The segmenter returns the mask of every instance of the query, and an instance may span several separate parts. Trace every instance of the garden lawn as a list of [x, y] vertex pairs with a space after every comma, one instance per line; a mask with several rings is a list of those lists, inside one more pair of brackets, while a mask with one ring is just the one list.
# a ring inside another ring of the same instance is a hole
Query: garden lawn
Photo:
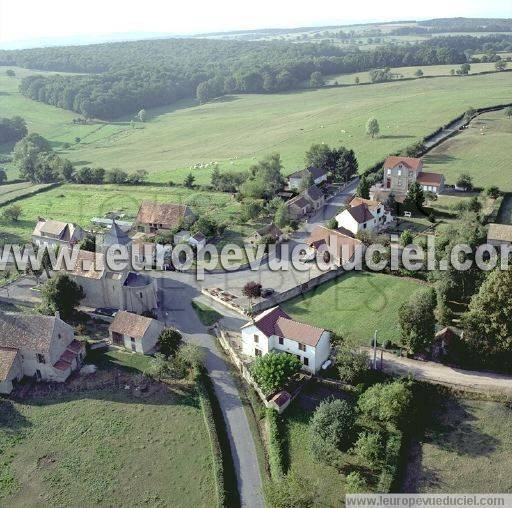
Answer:
[[167, 202], [189, 205], [197, 214], [206, 214], [219, 222], [233, 222], [239, 208], [239, 205], [230, 194], [212, 192], [208, 193], [180, 187], [146, 186], [90, 185], [65, 184], [63, 185], [16, 202], [22, 209], [22, 216], [18, 222], [9, 221], [1, 217], [4, 208], [0, 207], [0, 245], [4, 243], [29, 240], [39, 216], [78, 224], [86, 228], [91, 228], [90, 218], [95, 217], [103, 217], [106, 212], [111, 211], [125, 212], [127, 218], [136, 216], [140, 204], [144, 199], [162, 203]]
[[442, 409], [436, 417], [436, 424], [412, 455], [407, 471], [404, 488], [408, 492], [444, 493], [449, 492], [495, 493], [512, 491], [512, 410], [504, 404], [488, 401], [453, 399], [444, 399]]
[[192, 306], [203, 325], [207, 326], [211, 326], [221, 319], [222, 315], [218, 312], [212, 308], [205, 304], [197, 300], [192, 300]]
[[481, 115], [472, 121], [468, 129], [444, 142], [424, 156], [424, 170], [444, 174], [446, 183], [455, 184], [459, 175], [464, 172], [470, 175], [475, 186], [486, 188], [493, 185], [497, 186], [503, 191], [512, 191], [512, 119], [507, 118], [502, 110]]
[[55, 506], [89, 506], [97, 504], [115, 506], [213, 506], [214, 488], [210, 446], [201, 410], [195, 392], [177, 391], [159, 392], [144, 398], [137, 398], [126, 392], [105, 390], [55, 399], [46, 398], [19, 403], [6, 400], [0, 402], [0, 504], [7, 506], [30, 506], [51, 504]]
[[[6, 91], [7, 95], [0, 95], [0, 110], [9, 114], [19, 114], [27, 119], [31, 131], [36, 131], [50, 140], [60, 155], [71, 160], [76, 166], [91, 165], [111, 169], [117, 167], [130, 171], [144, 169], [150, 171], [150, 179], [157, 182], [181, 182], [194, 164], [217, 162], [222, 170], [246, 171], [254, 161], [272, 152], [281, 153], [286, 174], [304, 165], [304, 153], [312, 143], [327, 143], [335, 146], [342, 145], [355, 150], [362, 171], [386, 156], [415, 142], [471, 107], [489, 106], [509, 101], [512, 90], [512, 73], [504, 72], [458, 79], [446, 77], [379, 84], [366, 86], [297, 91], [279, 94], [254, 94], [227, 96], [207, 104], [199, 105], [193, 100], [149, 110], [146, 123], [135, 122], [132, 126], [128, 117], [112, 123], [94, 122], [86, 126], [74, 125], [71, 121], [77, 114], [32, 101], [18, 94], [16, 79], [8, 82], [7, 77], [0, 79], [0, 92]], [[365, 133], [365, 126], [369, 117], [377, 117], [381, 128], [381, 136], [371, 141]], [[212, 165], [207, 168], [192, 170], [197, 183], [209, 183]]]
[[398, 310], [401, 304], [407, 301], [411, 294], [425, 286], [414, 280], [376, 273], [360, 272], [349, 272], [338, 279], [324, 284], [299, 297], [282, 304], [283, 309], [297, 320], [328, 329], [341, 335], [345, 338], [362, 345], [369, 345], [375, 330], [378, 330], [378, 342], [389, 340], [397, 344], [401, 338], [398, 323]]

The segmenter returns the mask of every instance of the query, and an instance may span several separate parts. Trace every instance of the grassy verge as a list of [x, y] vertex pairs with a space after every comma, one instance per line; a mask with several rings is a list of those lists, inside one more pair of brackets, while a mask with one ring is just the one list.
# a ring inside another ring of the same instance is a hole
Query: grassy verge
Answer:
[[222, 315], [207, 305], [201, 302], [192, 299], [192, 306], [196, 312], [199, 318], [203, 325], [207, 326], [211, 326], [221, 319]]
[[269, 462], [271, 476], [273, 480], [280, 480], [286, 472], [285, 456], [284, 448], [286, 444], [283, 434], [283, 422], [281, 417], [275, 410], [268, 408], [266, 414], [266, 419], [268, 431], [268, 440]]

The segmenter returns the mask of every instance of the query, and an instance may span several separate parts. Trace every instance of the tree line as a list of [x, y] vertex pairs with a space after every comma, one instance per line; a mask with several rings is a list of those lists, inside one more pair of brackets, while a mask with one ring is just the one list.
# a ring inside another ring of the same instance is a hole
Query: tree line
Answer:
[[322, 85], [322, 75], [356, 72], [379, 68], [417, 65], [460, 64], [468, 61], [465, 51], [482, 49], [484, 44], [501, 40], [504, 36], [440, 37], [414, 44], [380, 46], [372, 50], [362, 51], [356, 48], [342, 48], [328, 43], [300, 44], [278, 41], [232, 41], [197, 39], [171, 39], [57, 48], [46, 48], [0, 52], [0, 64], [56, 71], [91, 73], [86, 75], [37, 75], [24, 78], [20, 85], [20, 92], [32, 99], [74, 111], [90, 118], [111, 119], [134, 113], [142, 109], [170, 104], [184, 98], [196, 97], [202, 102], [230, 93], [271, 93], [299, 88], [308, 82], [315, 86]]

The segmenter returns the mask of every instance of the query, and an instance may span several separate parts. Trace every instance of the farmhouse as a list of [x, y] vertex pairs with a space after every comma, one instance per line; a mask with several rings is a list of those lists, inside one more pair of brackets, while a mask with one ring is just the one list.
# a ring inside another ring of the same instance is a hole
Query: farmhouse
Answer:
[[502, 245], [508, 246], [512, 245], [512, 225], [504, 224], [491, 223], [488, 230], [487, 237], [487, 243], [498, 247]]
[[38, 380], [43, 380], [63, 382], [68, 378], [72, 371], [79, 368], [85, 356], [85, 348], [83, 344], [74, 339], [73, 328], [56, 316], [30, 315], [0, 312], [0, 393], [8, 394], [12, 391], [14, 383], [20, 380], [25, 376], [34, 377]]
[[292, 354], [296, 355], [302, 362], [304, 370], [314, 373], [318, 372], [325, 361], [330, 357], [330, 332], [326, 330], [292, 320], [278, 305], [277, 306], [267, 310], [253, 318], [253, 320], [242, 327], [242, 353], [248, 356], [253, 357], [264, 355], [271, 351]]
[[283, 233], [276, 225], [272, 223], [265, 226], [255, 231], [252, 235], [247, 238], [249, 242], [254, 245], [259, 243], [262, 239], [266, 237], [270, 237], [273, 243], [277, 243], [281, 241], [283, 237]]
[[307, 244], [315, 251], [324, 250], [324, 257], [333, 261], [336, 265], [340, 266], [351, 261], [357, 252], [363, 250], [364, 246], [362, 242], [351, 235], [351, 233], [344, 230], [333, 230], [321, 225], [316, 225], [307, 240]]
[[328, 173], [323, 169], [312, 166], [303, 170], [299, 170], [289, 175], [288, 180], [288, 189], [300, 190], [306, 181], [308, 186], [311, 183], [318, 185], [326, 181], [328, 177]]
[[374, 231], [389, 223], [393, 220], [390, 212], [386, 210], [385, 206], [381, 202], [357, 197], [350, 202], [348, 207], [335, 217], [339, 227], [349, 231], [354, 235], [361, 231]]
[[65, 245], [72, 246], [81, 241], [85, 235], [84, 231], [78, 226], [73, 224], [54, 220], [47, 220], [43, 218], [39, 218], [32, 235], [32, 243], [37, 246], [58, 247]]
[[157, 294], [154, 279], [143, 274], [127, 271], [115, 271], [109, 270], [105, 263], [105, 259], [103, 253], [96, 253], [80, 250], [76, 259], [75, 267], [67, 272], [72, 279], [83, 288], [85, 295], [82, 304], [91, 307], [105, 307], [126, 310], [138, 313], [149, 311], [157, 308]]
[[423, 162], [421, 158], [394, 156], [390, 156], [385, 160], [383, 168], [384, 172], [383, 182], [375, 185], [370, 190], [370, 198], [375, 199], [377, 195], [382, 196], [393, 192], [398, 200], [402, 200], [406, 195], [411, 184], [418, 181], [424, 191], [434, 192], [436, 194], [442, 193], [444, 189], [444, 178], [442, 174], [423, 172]]
[[143, 201], [140, 207], [134, 224], [137, 231], [146, 233], [146, 234], [172, 230], [180, 226], [186, 226], [191, 224], [195, 220], [195, 216], [187, 205], [167, 203], [159, 203], [148, 201]]
[[316, 185], [312, 185], [298, 195], [286, 202], [286, 206], [290, 217], [294, 220], [299, 220], [305, 217], [309, 213], [317, 210], [323, 206], [325, 202], [325, 197], [323, 193]]
[[164, 329], [164, 325], [160, 322], [151, 318], [124, 311], [119, 311], [116, 315], [114, 320], [109, 327], [109, 340], [111, 344], [122, 346], [134, 352], [147, 354], [153, 350], [157, 344], [160, 335]]

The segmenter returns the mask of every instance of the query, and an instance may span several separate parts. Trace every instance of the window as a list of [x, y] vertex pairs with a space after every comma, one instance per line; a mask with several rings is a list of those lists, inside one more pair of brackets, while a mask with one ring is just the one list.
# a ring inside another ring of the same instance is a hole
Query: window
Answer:
[[387, 175], [391, 175], [392, 171], [391, 169], [387, 169]]
[[401, 186], [402, 186], [403, 181], [401, 180], [403, 179], [398, 179], [398, 185]]
[[309, 359], [306, 357], [304, 357], [303, 360], [303, 364], [306, 366], [310, 365], [309, 364]]
[[399, 176], [403, 175], [402, 174], [402, 170], [400, 169], [398, 169], [397, 174]]
[[254, 334], [254, 341], [255, 343], [259, 343], [259, 336], [256, 334]]
[[255, 356], [262, 356], [262, 351], [256, 348], [255, 349]]
[[380, 214], [382, 210], [383, 209], [379, 208], [377, 210], [377, 214]]
[[306, 346], [304, 344], [300, 343], [298, 344], [299, 350], [304, 351], [306, 351]]
[[37, 354], [37, 359], [38, 363], [45, 364], [46, 362], [45, 363], [45, 358], [43, 354]]
[[139, 297], [142, 298], [143, 298], [143, 296], [142, 292], [139, 292]]
[[363, 225], [363, 229], [366, 229], [367, 225], [365, 222]]
[[279, 337], [279, 343], [280, 345], [284, 345], [284, 339], [283, 337]]

